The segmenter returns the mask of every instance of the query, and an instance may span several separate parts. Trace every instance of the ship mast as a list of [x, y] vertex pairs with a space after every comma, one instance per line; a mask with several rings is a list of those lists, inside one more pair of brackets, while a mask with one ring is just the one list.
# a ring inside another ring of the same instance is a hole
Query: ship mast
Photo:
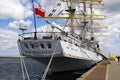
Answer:
[[71, 33], [73, 36], [74, 30], [73, 22], [74, 22], [73, 18], [75, 10], [72, 9], [73, 5], [72, 0], [70, 2], [70, 9], [69, 7], [70, 12], [71, 24]]
[[[91, 18], [93, 17], [93, 9], [92, 8], [93, 4], [90, 4], [90, 13], [91, 11], [90, 15], [91, 13]], [[94, 35], [93, 32], [94, 34], [94, 28], [92, 28], [91, 32], [91, 37], [95, 36]], [[91, 28], [93, 25], [93, 20], [91, 19], [91, 25], [90, 24]]]
[[84, 5], [83, 9], [84, 7], [84, 12], [83, 16], [84, 16], [83, 29], [82, 38], [85, 38], [86, 36], [86, 31], [87, 33], [86, 27], [87, 23], [88, 23], [86, 19], [86, 0], [83, 1], [83, 7]]
[[[91, 37], [92, 37], [94, 32], [94, 28], [107, 28], [106, 26], [102, 26], [98, 25], [99, 26], [93, 26], [93, 20], [103, 20], [105, 19], [105, 15], [99, 14], [93, 14], [93, 5], [95, 4], [99, 5], [102, 1], [103, 0], [59, 0], [63, 2], [69, 3], [68, 8], [68, 9], [64, 11], [68, 12], [68, 14], [64, 14], [57, 16], [59, 15], [55, 16], [57, 15], [53, 15], [54, 14], [53, 11], [57, 11], [57, 9], [53, 9], [50, 14], [52, 15], [47, 15], [45, 17], [41, 17], [37, 16], [40, 18], [45, 18], [60, 19], [70, 19], [70, 23], [68, 25], [64, 25], [64, 24], [61, 26], [67, 27], [65, 26], [70, 27], [70, 34], [74, 36], [74, 28], [77, 27], [82, 28], [81, 33], [81, 37], [84, 38], [87, 36], [88, 27], [89, 28], [91, 29], [90, 33], [91, 31]], [[83, 12], [82, 12], [83, 14], [78, 13], [74, 13], [76, 12], [76, 8], [74, 8], [74, 3], [82, 4], [83, 6]], [[82, 21], [83, 25], [81, 26], [82, 25], [77, 26], [79, 25], [74, 25], [74, 20], [77, 20]], [[90, 13], [87, 13], [88, 6], [90, 9]], [[90, 26], [86, 25], [89, 23], [87, 22], [90, 22]]]
[[71, 26], [70, 32], [73, 36], [74, 34], [74, 24], [73, 26], [74, 21], [74, 17], [75, 11], [77, 9], [74, 9], [73, 4], [73, 0], [70, 0], [70, 7], [69, 5], [68, 10], [65, 11], [69, 12], [70, 22], [70, 28]]

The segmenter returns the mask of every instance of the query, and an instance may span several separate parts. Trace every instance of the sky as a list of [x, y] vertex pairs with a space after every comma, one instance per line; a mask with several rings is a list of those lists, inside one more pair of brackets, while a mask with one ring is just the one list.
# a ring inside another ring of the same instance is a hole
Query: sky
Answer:
[[[2, 0], [2, 2], [0, 2], [0, 56], [2, 56], [7, 55], [5, 56], [12, 55], [19, 55], [18, 47], [17, 45], [18, 35], [22, 31], [18, 30], [20, 25], [18, 24], [26, 25], [28, 29], [27, 32], [32, 31], [34, 30], [33, 25], [34, 25], [33, 20], [33, 14], [31, 0]], [[103, 0], [104, 8], [105, 9], [101, 9], [100, 13], [101, 12], [105, 14], [106, 14], [106, 18], [103, 22], [99, 22], [103, 25], [108, 26], [108, 28], [107, 29], [103, 29], [100, 31], [109, 34], [108, 36], [99, 36], [99, 38], [98, 38], [100, 42], [99, 42], [101, 46], [102, 50], [103, 50], [108, 53], [112, 53], [116, 55], [120, 55], [120, 21], [119, 23], [120, 19], [120, 0]], [[40, 2], [42, 7], [45, 9], [46, 13], [48, 13], [57, 1], [58, 0], [36, 0], [34, 1]], [[38, 30], [43, 30], [47, 28], [47, 26], [44, 20], [37, 18], [37, 26]]]

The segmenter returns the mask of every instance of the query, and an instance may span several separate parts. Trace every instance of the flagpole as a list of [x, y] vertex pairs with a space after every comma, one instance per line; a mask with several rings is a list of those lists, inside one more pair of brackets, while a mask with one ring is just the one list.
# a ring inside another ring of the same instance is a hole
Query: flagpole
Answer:
[[34, 19], [34, 26], [35, 30], [34, 35], [34, 39], [37, 40], [37, 34], [36, 21], [35, 13], [34, 6], [34, 0], [32, 0], [33, 13]]

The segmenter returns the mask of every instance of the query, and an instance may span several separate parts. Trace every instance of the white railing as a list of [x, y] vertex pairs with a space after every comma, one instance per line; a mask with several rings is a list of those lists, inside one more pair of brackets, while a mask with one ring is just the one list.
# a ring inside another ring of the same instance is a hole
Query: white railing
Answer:
[[[76, 44], [80, 43], [80, 40], [78, 36], [76, 37], [69, 34], [71, 33], [67, 33], [55, 32], [38, 32], [36, 33], [37, 37], [37, 40], [43, 39], [48, 40], [46, 39], [51, 40], [49, 39], [54, 40], [59, 40], [68, 41], [68, 42], [72, 41], [72, 43]], [[35, 33], [33, 32], [27, 32], [29, 33], [25, 33], [19, 34], [19, 40], [34, 40], [34, 37]]]

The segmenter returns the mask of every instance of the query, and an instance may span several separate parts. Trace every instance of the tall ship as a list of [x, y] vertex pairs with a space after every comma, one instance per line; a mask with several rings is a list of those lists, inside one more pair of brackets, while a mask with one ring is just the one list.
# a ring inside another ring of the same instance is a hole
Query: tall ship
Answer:
[[[93, 12], [94, 7], [98, 7], [100, 6], [98, 5], [102, 5], [102, 0], [58, 0], [57, 4], [54, 4], [54, 6], [58, 6], [54, 8], [56, 9], [52, 9], [50, 13], [46, 15], [45, 16], [44, 12], [40, 12], [40, 15], [37, 17], [43, 19], [44, 19], [46, 23], [50, 26], [52, 30], [50, 31], [45, 32], [45, 31], [38, 32], [35, 24], [35, 30], [36, 31], [27, 33], [23, 32], [22, 34], [19, 34], [18, 45], [19, 50], [21, 55], [24, 56], [29, 57], [36, 60], [40, 61], [43, 64], [47, 66], [49, 65], [49, 69], [54, 72], [67, 71], [78, 70], [86, 68], [88, 68], [94, 65], [98, 62], [99, 62], [104, 59], [102, 58], [107, 58], [107, 55], [101, 50], [95, 34], [94, 35], [95, 31], [100, 31], [97, 29], [103, 28], [106, 26], [96, 25], [95, 26], [95, 21], [99, 20], [103, 20], [105, 17], [104, 15], [100, 14], [95, 14], [94, 10]], [[64, 4], [64, 9], [62, 10], [58, 10], [57, 7], [62, 5], [63, 6], [62, 4]], [[35, 14], [39, 14], [39, 11], [37, 13], [35, 9], [33, 9], [34, 13]], [[23, 28], [19, 28], [23, 31], [26, 30]], [[55, 12], [58, 12], [58, 14], [55, 14]], [[34, 14], [34, 20], [36, 16]], [[94, 9], [96, 10], [98, 8]]]

